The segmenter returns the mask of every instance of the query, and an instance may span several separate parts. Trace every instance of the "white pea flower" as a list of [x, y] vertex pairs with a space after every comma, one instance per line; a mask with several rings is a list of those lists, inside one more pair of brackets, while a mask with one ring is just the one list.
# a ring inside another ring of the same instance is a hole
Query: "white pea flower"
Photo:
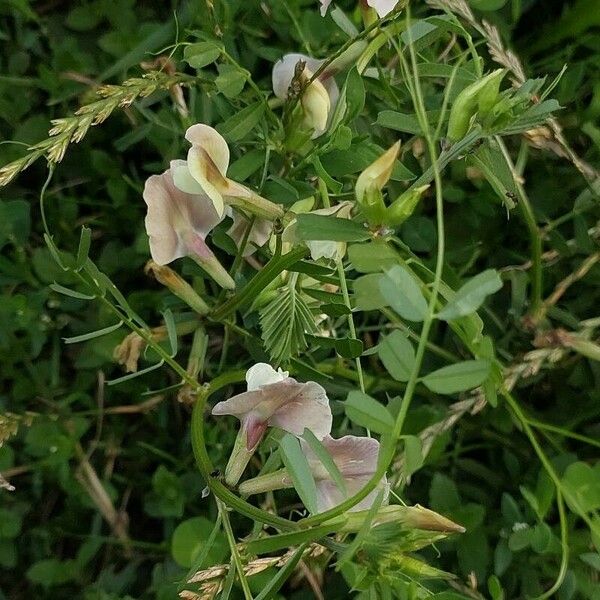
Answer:
[[[330, 68], [324, 71], [303, 91], [300, 102], [304, 115], [304, 122], [309, 128], [314, 130], [312, 137], [315, 138], [319, 136], [326, 130], [330, 115], [338, 101], [339, 95], [338, 87], [333, 76], [337, 69]], [[298, 53], [284, 55], [274, 66], [272, 76], [273, 91], [277, 97], [283, 100], [287, 99], [289, 89], [295, 74], [298, 63], [302, 61], [305, 65], [300, 76], [300, 82], [304, 84], [309, 81], [325, 61], [306, 56]]]
[[390, 179], [396, 159], [397, 159], [401, 142], [398, 141], [362, 171], [357, 180], [355, 187], [356, 198], [359, 203], [363, 203], [367, 195], [367, 204], [369, 200], [369, 195], [373, 192], [380, 192]]
[[[319, 458], [304, 440], [299, 440], [315, 482], [317, 495], [317, 512], [324, 512], [336, 506], [357, 493], [368, 483], [376, 472], [380, 447], [379, 441], [371, 438], [348, 435], [338, 439], [327, 436], [320, 442], [329, 454], [342, 476], [345, 489], [340, 489]], [[286, 468], [242, 482], [239, 493], [249, 495], [293, 487], [293, 482]], [[388, 503], [389, 488], [385, 474], [375, 489], [350, 510], [355, 511], [367, 510], [372, 506], [381, 490], [383, 490], [382, 506]]]
[[[380, 446], [378, 441], [372, 438], [349, 435], [336, 439], [328, 436], [321, 441], [323, 445], [330, 455], [345, 481], [345, 493], [339, 488], [319, 459], [308, 445], [300, 440], [316, 483], [318, 512], [323, 512], [332, 508], [359, 492], [376, 473]], [[365, 510], [371, 507], [381, 489], [385, 490], [382, 505], [387, 504], [389, 491], [385, 474], [377, 487], [351, 509], [352, 511]]]

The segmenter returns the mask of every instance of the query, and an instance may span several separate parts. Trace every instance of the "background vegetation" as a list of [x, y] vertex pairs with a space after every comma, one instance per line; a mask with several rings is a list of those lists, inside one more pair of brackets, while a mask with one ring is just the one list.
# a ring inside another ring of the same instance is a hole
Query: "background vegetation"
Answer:
[[[600, 21], [594, 0], [470, 0], [475, 16], [496, 26], [528, 76], [554, 78], [568, 65], [552, 93], [563, 108], [556, 115], [558, 125], [506, 140], [525, 185], [543, 241], [543, 317], [532, 323], [528, 305], [529, 233], [517, 210], [508, 215], [488, 181], [458, 160], [443, 172], [446, 207], [446, 278], [454, 284], [489, 268], [500, 269], [505, 286], [479, 312], [502, 360], [513, 369], [515, 405], [480, 406], [472, 396], [443, 396], [419, 388], [404, 431], [434, 443], [401, 492], [407, 504], [421, 503], [464, 525], [468, 531], [423, 553], [429, 563], [458, 577], [455, 586], [467, 597], [515, 598], [539, 596], [559, 577], [561, 587], [551, 597], [600, 599], [600, 461], [600, 412], [598, 350], [593, 344], [600, 297], [598, 182], [600, 147]], [[196, 468], [190, 440], [190, 405], [178, 397], [176, 374], [164, 368], [110, 387], [105, 382], [124, 375], [112, 354], [125, 335], [121, 329], [79, 344], [65, 345], [61, 339], [110, 326], [115, 320], [107, 306], [59, 294], [49, 284], [75, 285], [73, 277], [59, 268], [44, 240], [38, 199], [49, 172], [42, 158], [0, 191], [0, 471], [14, 490], [0, 489], [0, 598], [175, 599], [198, 540], [207, 538], [216, 517], [214, 503], [202, 496], [205, 483]], [[142, 196], [143, 180], [185, 152], [184, 127], [195, 122], [222, 123], [256, 100], [236, 65], [248, 70], [261, 90], [269, 90], [272, 64], [284, 53], [300, 51], [326, 58], [347, 40], [331, 18], [322, 19], [313, 0], [237, 0], [170, 4], [118, 0], [75, 3], [16, 0], [0, 2], [0, 165], [19, 159], [26, 147], [46, 138], [50, 123], [92, 100], [99, 84], [120, 82], [161, 65], [176, 40], [219, 39], [233, 59], [201, 71], [206, 81], [185, 89], [189, 115], [176, 111], [166, 89], [119, 111], [67, 152], [45, 190], [47, 220], [58, 248], [76, 251], [82, 224], [92, 229], [91, 256], [148, 324], [160, 326], [164, 309], [181, 309], [174, 297], [143, 272], [148, 255]], [[365, 79], [367, 102], [356, 124], [357, 137], [370, 135], [384, 149], [400, 137], [407, 146], [401, 160], [409, 171], [420, 173], [423, 153], [406, 123], [386, 126], [381, 111], [411, 107], [406, 92]], [[210, 326], [204, 381], [268, 358], [254, 313], [239, 323], [257, 335], [243, 336], [233, 327]], [[356, 386], [352, 363], [322, 348], [292, 367], [302, 379], [321, 377], [341, 421], [346, 394]], [[348, 597], [351, 576], [316, 564], [296, 572], [282, 592], [287, 598]], [[435, 204], [428, 201], [399, 229], [399, 238], [423, 263], [432, 266], [436, 249]], [[259, 182], [265, 149], [251, 135], [245, 146], [231, 144], [234, 177]], [[223, 467], [236, 433], [225, 424], [209, 422], [206, 435], [213, 462]], [[357, 333], [367, 347], [376, 344], [378, 333], [395, 327], [393, 315], [365, 313]], [[304, 172], [292, 185], [271, 176], [262, 192], [290, 203], [307, 195]], [[428, 62], [442, 61], [456, 41], [447, 30], [420, 50]], [[465, 359], [463, 350], [443, 327], [431, 339], [444, 353]], [[177, 47], [171, 62], [178, 71], [196, 76], [193, 60]], [[369, 376], [382, 381], [391, 379], [374, 355], [363, 358]], [[210, 549], [210, 565], [227, 559], [226, 541], [218, 537]], [[496, 67], [485, 38], [474, 32], [476, 47], [486, 58], [486, 71]], [[377, 398], [395, 397], [403, 385], [372, 384]], [[422, 2], [412, 2], [412, 18], [423, 18], [441, 11]], [[213, 243], [228, 253], [232, 248], [222, 229], [213, 234]], [[367, 164], [329, 170], [340, 181]], [[249, 579], [257, 592], [274, 574], [271, 570]], [[241, 537], [248, 531], [248, 521], [233, 514], [234, 527]], [[565, 508], [548, 471], [557, 475], [568, 500]], [[573, 337], [583, 332], [592, 345], [573, 349]], [[358, 24], [351, 1], [338, 2]], [[188, 264], [182, 271], [188, 278], [198, 274]], [[141, 368], [153, 364], [152, 356], [141, 357]], [[442, 366], [434, 354], [427, 368]], [[189, 352], [191, 337], [179, 341]], [[394, 59], [391, 51], [376, 67]]]

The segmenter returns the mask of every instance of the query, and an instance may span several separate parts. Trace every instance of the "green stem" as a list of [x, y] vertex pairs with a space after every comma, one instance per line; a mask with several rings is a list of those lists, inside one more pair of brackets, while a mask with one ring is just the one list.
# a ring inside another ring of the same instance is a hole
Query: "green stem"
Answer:
[[534, 599], [535, 600], [544, 600], [553, 596], [561, 586], [566, 576], [569, 558], [568, 531], [568, 526], [565, 511], [563, 498], [560, 490], [557, 490], [557, 504], [559, 515], [561, 538], [561, 549], [562, 547], [561, 561], [558, 575], [553, 585], [545, 592]]
[[[340, 283], [345, 305], [349, 309], [348, 320], [349, 329], [352, 338], [356, 339], [356, 331], [354, 323], [351, 304], [349, 296], [346, 278], [342, 260], [338, 258], [337, 263], [337, 267]], [[365, 393], [365, 389], [364, 378], [360, 358], [358, 356], [355, 360], [359, 381], [360, 388], [363, 393]]]
[[503, 141], [498, 135], [494, 137], [508, 166], [513, 174], [518, 200], [518, 206], [529, 233], [531, 252], [531, 261], [532, 265], [530, 271], [531, 292], [530, 295], [530, 311], [532, 316], [535, 321], [541, 313], [542, 308], [543, 280], [542, 249], [542, 239], [529, 198], [520, 182], [514, 165], [506, 147]]
[[213, 320], [220, 321], [233, 312], [241, 305], [253, 299], [281, 273], [302, 258], [307, 252], [306, 248], [295, 248], [288, 253], [282, 256], [276, 254], [254, 277], [245, 287], [226, 302], [214, 310], [211, 316]]
[[247, 579], [245, 575], [243, 566], [229, 518], [228, 509], [221, 501], [217, 499], [217, 505], [223, 524], [228, 542], [230, 547], [232, 560], [235, 566], [245, 598], [247, 600], [253, 600]]

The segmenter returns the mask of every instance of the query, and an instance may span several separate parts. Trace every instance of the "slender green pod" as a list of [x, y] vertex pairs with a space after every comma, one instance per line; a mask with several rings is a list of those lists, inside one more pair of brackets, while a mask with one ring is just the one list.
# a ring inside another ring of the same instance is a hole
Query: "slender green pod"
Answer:
[[492, 108], [498, 96], [500, 83], [505, 73], [503, 69], [499, 69], [463, 89], [455, 100], [450, 113], [447, 134], [447, 138], [452, 142], [458, 141], [464, 137], [468, 131], [472, 117], [480, 110], [487, 112]]

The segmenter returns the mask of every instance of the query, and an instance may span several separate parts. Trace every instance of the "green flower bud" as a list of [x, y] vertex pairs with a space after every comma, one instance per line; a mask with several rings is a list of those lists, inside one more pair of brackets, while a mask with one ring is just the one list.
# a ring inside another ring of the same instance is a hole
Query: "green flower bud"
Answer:
[[356, 183], [355, 190], [356, 197], [367, 219], [371, 223], [380, 224], [385, 223], [387, 209], [383, 200], [382, 190], [389, 180], [400, 149], [400, 140], [390, 148], [366, 168], [359, 176]]
[[469, 129], [472, 119], [479, 109], [486, 113], [490, 111], [498, 97], [499, 84], [504, 76], [504, 70], [498, 69], [472, 84], [463, 89], [455, 100], [451, 109], [448, 126], [447, 137], [452, 143], [461, 139], [465, 136]]
[[399, 225], [412, 215], [423, 194], [430, 186], [429, 184], [410, 190], [408, 190], [396, 199], [387, 210], [387, 218], [386, 220], [389, 225], [395, 226]]

